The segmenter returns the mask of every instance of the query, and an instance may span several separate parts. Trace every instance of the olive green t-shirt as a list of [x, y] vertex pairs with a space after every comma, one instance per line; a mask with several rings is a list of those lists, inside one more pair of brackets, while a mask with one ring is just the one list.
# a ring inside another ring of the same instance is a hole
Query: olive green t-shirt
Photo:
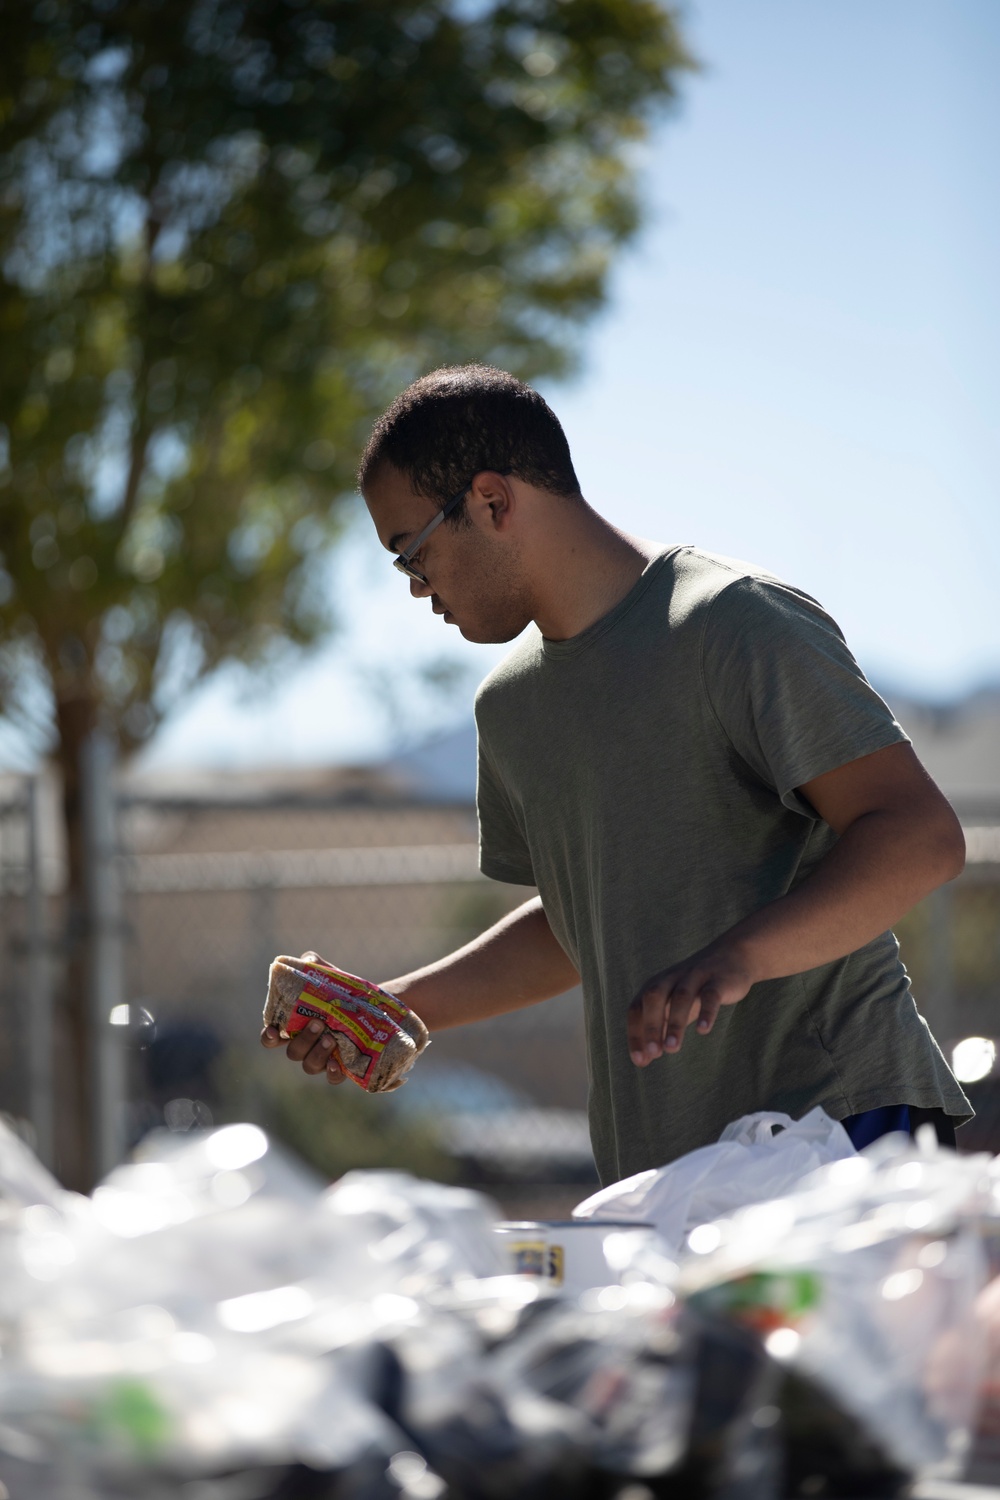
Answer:
[[743, 917], [798, 885], [831, 848], [837, 837], [796, 790], [811, 779], [908, 737], [859, 669], [835, 623], [811, 597], [750, 566], [681, 545], [656, 555], [627, 596], [603, 618], [571, 640], [548, 641], [533, 629], [483, 682], [477, 697], [481, 869], [492, 879], [537, 886], [553, 933], [581, 974], [588, 1041], [591, 1133], [598, 1170], [605, 1183], [657, 1165], [717, 1139], [727, 1122], [751, 1111], [774, 1108], [797, 1118], [818, 1104], [836, 1119], [878, 1107], [907, 1104], [967, 1118], [972, 1111], [915, 1005], [894, 936], [887, 932], [848, 957], [795, 976], [756, 984], [740, 1004], [723, 1009], [708, 1037], [689, 1031], [682, 1051], [638, 1070], [628, 1056], [625, 1012], [649, 976], [691, 955]]

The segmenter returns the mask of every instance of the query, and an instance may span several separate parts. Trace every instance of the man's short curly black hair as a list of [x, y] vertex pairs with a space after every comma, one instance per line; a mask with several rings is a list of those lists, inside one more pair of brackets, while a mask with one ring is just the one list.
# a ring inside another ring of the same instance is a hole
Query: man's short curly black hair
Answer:
[[383, 462], [406, 474], [416, 492], [438, 501], [442, 506], [483, 469], [512, 474], [525, 482], [560, 496], [580, 498], [580, 489], [563, 429], [549, 406], [537, 392], [507, 372], [488, 366], [474, 364], [436, 369], [408, 386], [375, 423], [360, 465], [358, 483], [363, 493]]

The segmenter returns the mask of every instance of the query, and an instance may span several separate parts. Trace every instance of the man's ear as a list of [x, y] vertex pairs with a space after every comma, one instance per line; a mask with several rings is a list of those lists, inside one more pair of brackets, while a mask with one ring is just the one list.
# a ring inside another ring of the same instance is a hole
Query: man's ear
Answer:
[[474, 475], [466, 503], [467, 512], [473, 523], [492, 533], [504, 532], [509, 529], [517, 507], [517, 497], [509, 477], [494, 471], [484, 470]]

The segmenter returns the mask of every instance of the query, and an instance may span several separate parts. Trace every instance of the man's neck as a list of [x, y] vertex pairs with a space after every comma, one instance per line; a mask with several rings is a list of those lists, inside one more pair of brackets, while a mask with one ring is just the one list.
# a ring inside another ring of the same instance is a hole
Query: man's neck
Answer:
[[534, 620], [544, 638], [564, 641], [583, 632], [609, 612], [629, 593], [659, 550], [656, 544], [622, 533], [584, 503], [560, 514], [560, 523], [549, 530], [540, 549], [535, 554]]

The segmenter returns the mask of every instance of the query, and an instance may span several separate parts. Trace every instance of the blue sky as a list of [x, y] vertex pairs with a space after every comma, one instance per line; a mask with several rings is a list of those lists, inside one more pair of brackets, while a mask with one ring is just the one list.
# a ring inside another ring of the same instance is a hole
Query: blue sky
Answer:
[[[864, 668], [880, 682], [945, 699], [1000, 675], [1000, 383], [999, 4], [983, 0], [703, 0], [686, 9], [686, 32], [704, 70], [687, 84], [681, 110], [657, 131], [645, 157], [646, 231], [616, 267], [608, 310], [586, 335], [584, 368], [572, 384], [544, 388], [567, 428], [586, 495], [617, 524], [651, 538], [688, 542], [757, 562], [816, 595], [837, 616]], [[360, 517], [333, 570], [344, 628], [338, 638], [276, 684], [241, 683], [225, 677], [201, 689], [146, 753], [149, 763], [237, 765], [357, 760], [384, 753], [400, 732], [412, 738], [468, 711], [473, 685], [501, 653], [469, 645], [412, 600]], [[421, 687], [420, 669], [445, 655], [463, 674], [462, 690], [448, 698]], [[372, 688], [389, 676], [397, 683], [392, 714], [378, 708]]]

